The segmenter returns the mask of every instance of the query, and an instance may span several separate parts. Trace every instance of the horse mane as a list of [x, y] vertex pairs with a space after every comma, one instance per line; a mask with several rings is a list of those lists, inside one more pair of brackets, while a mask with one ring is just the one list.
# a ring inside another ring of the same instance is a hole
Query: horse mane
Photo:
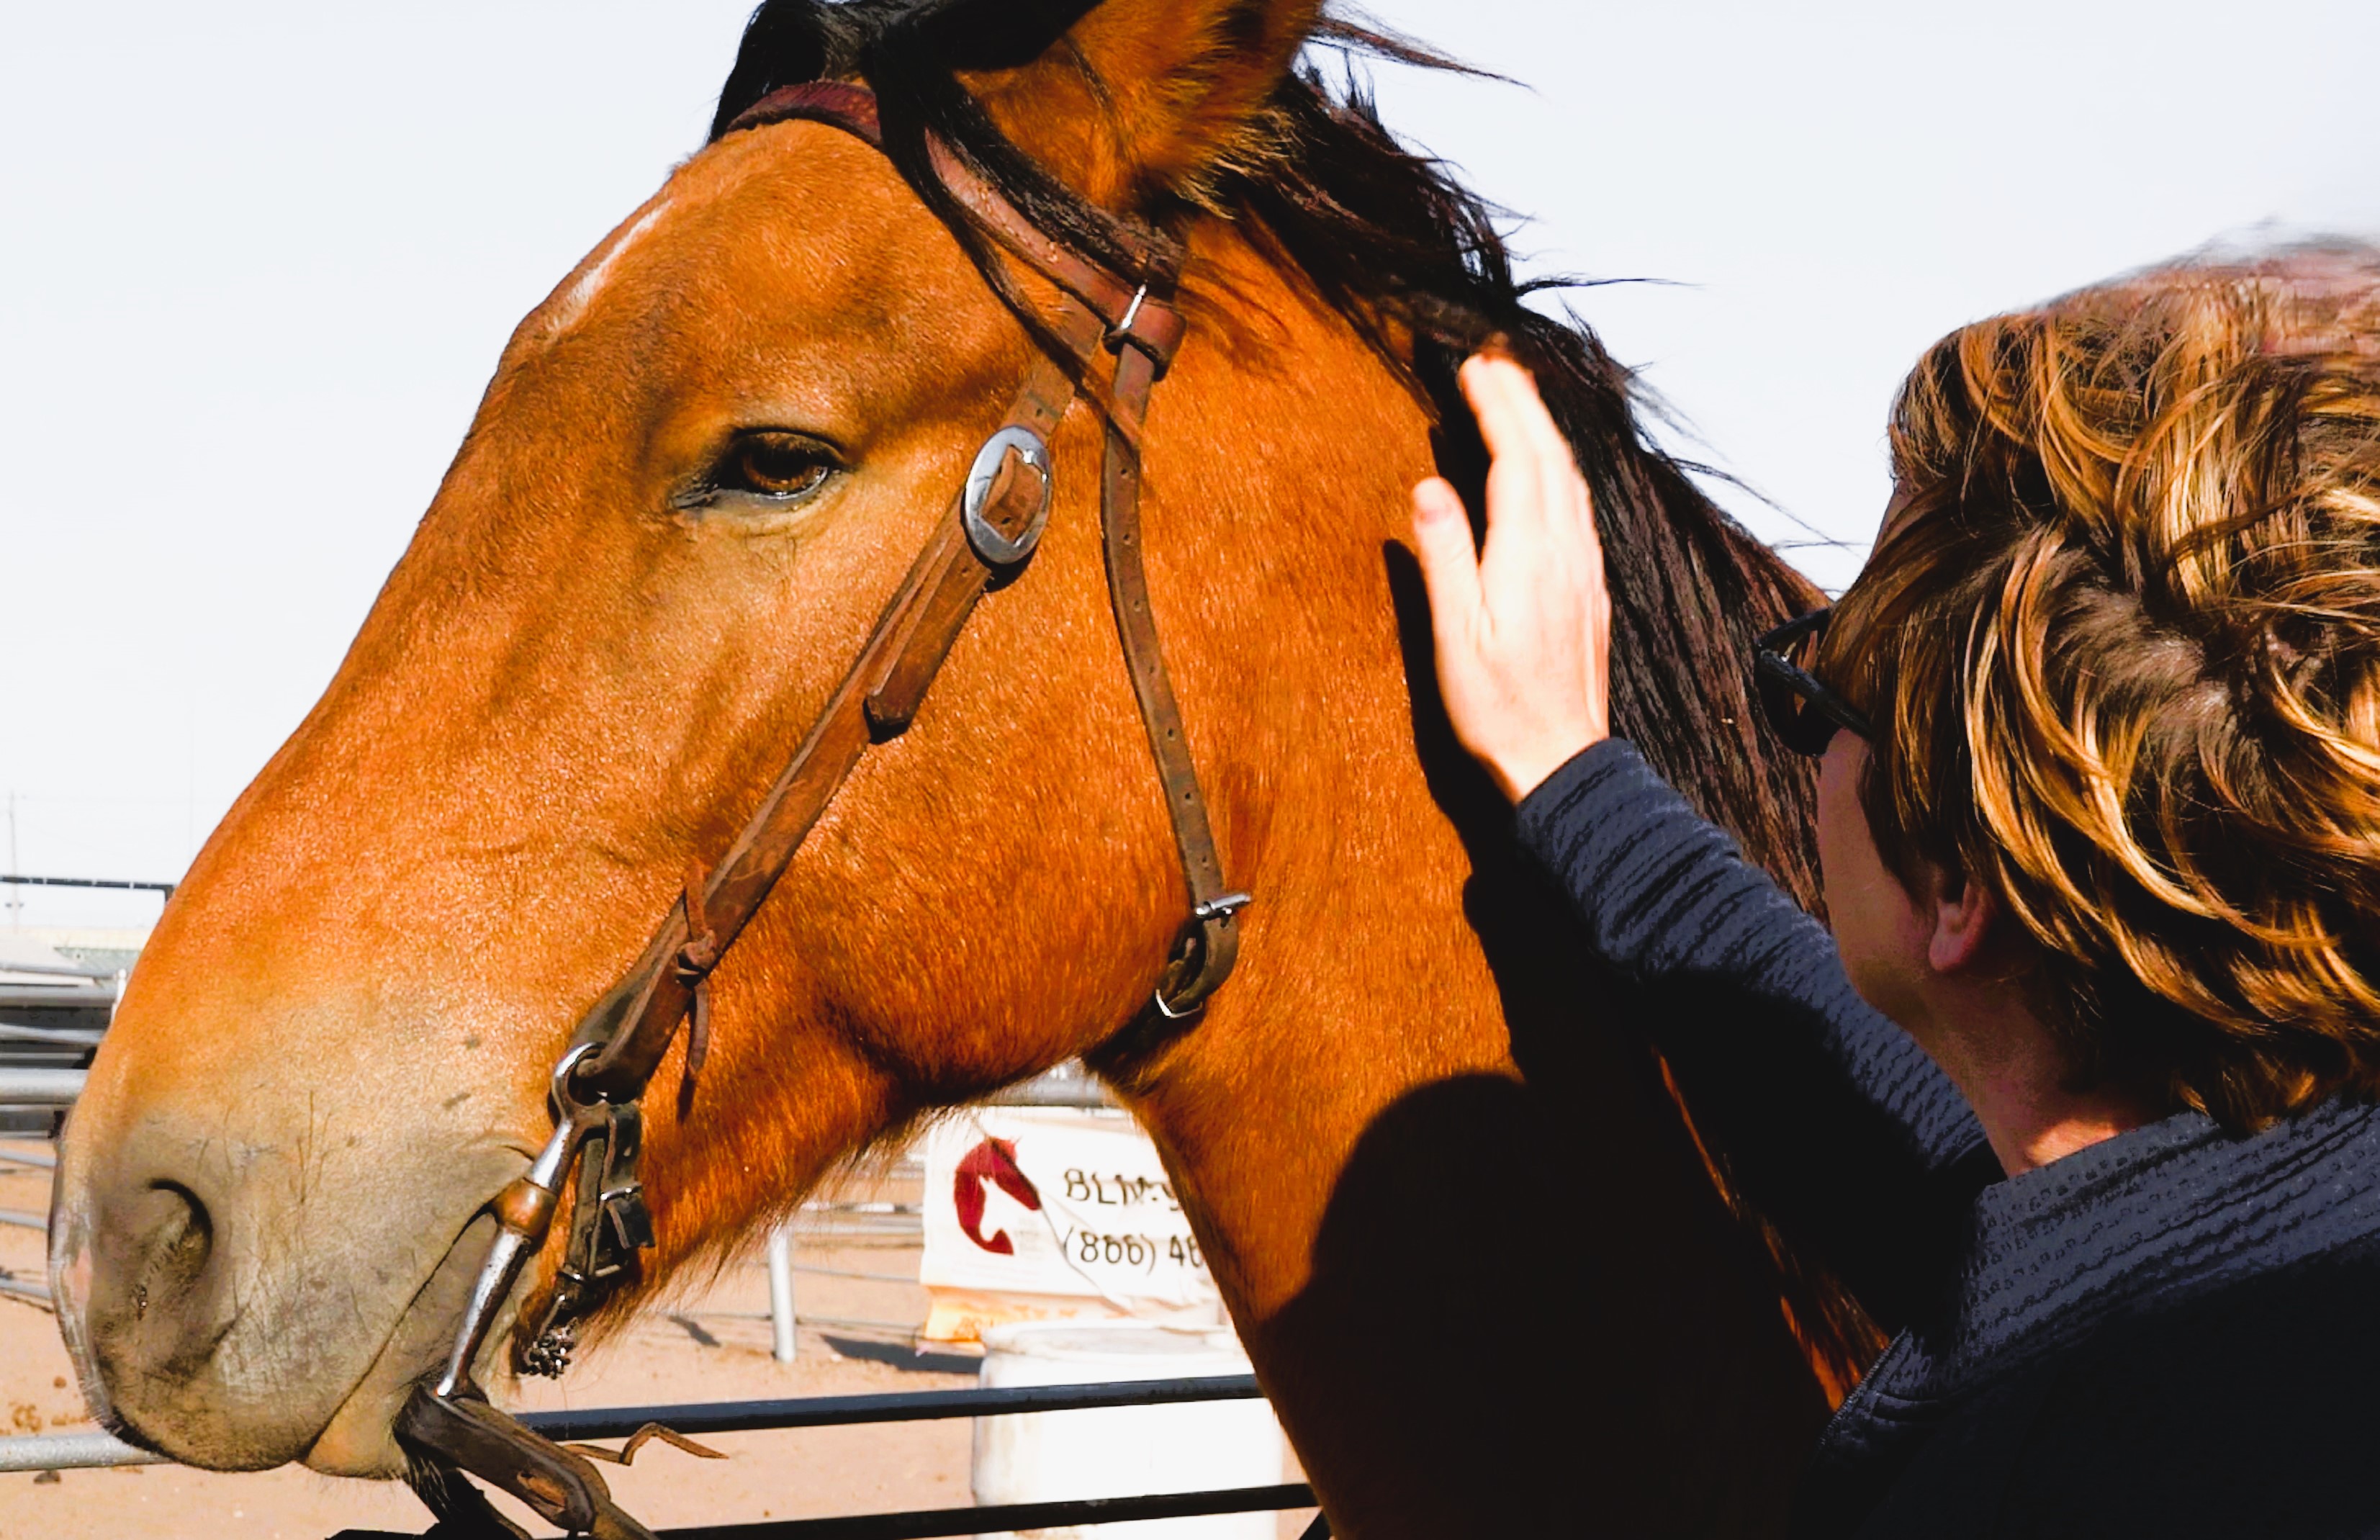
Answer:
[[[1443, 165], [1400, 144], [1351, 70], [1335, 85], [1311, 59], [1285, 77], [1258, 117], [1196, 185], [1171, 189], [1172, 207], [1135, 211], [1162, 224], [1202, 213], [1233, 221], [1349, 320], [1436, 416], [1439, 464], [1475, 511], [1482, 507], [1488, 456], [1455, 383], [1459, 364], [1484, 345], [1500, 345], [1528, 365], [1592, 488], [1613, 604], [1612, 721], [1654, 768], [1809, 909], [1819, 912], [1812, 767], [1776, 742], [1753, 697], [1748, 660], [1758, 634], [1821, 602], [1816, 588], [1703, 494], [1684, 467], [1643, 431], [1637, 382], [1582, 321], [1533, 309], [1530, 298], [1564, 284], [1520, 282], [1494, 209]], [[965, 70], [1014, 68], [1038, 58], [1099, 0], [764, 0], [750, 21], [710, 128], [713, 140], [770, 91], [819, 79], [864, 79], [877, 93], [888, 156], [925, 202], [945, 219], [993, 287], [1058, 356], [1038, 318], [1011, 286], [1006, 267], [944, 191], [926, 155], [927, 133], [941, 139], [1045, 231], [1123, 273], [1139, 270], [1147, 249], [1122, 221], [1063, 185], [1006, 138], [956, 77]], [[1778, 1267], [1798, 1329], [1841, 1388], [1880, 1340], [1840, 1287], [1804, 1267], [1767, 1222], [1749, 1213]], [[1429, 68], [1477, 73], [1408, 39], [1342, 18], [1325, 18], [1315, 42]], [[1727, 1152], [1705, 1149], [1724, 1187]]]

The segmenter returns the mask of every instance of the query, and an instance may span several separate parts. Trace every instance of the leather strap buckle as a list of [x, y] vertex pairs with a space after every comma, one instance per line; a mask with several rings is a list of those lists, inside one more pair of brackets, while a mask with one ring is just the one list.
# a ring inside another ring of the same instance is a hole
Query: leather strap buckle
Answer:
[[1151, 998], [1157, 1014], [1168, 1021], [1184, 1021], [1202, 1013], [1208, 997], [1229, 977], [1236, 960], [1237, 941], [1234, 916], [1254, 901], [1249, 893], [1232, 891], [1198, 903], [1193, 909], [1181, 932], [1172, 962]]
[[1103, 341], [1109, 353], [1120, 353], [1128, 346], [1147, 355], [1153, 366], [1152, 382], [1163, 378], [1187, 331], [1178, 309], [1169, 301], [1153, 297], [1149, 283], [1141, 283], [1121, 317], [1107, 329]]

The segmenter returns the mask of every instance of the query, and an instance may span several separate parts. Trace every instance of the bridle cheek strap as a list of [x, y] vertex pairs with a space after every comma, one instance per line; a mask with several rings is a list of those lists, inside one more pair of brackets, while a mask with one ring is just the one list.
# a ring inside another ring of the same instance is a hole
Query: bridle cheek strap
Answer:
[[[495, 1201], [498, 1238], [478, 1279], [443, 1376], [415, 1391], [399, 1417], [398, 1435], [416, 1450], [488, 1479], [567, 1531], [638, 1540], [650, 1533], [615, 1507], [594, 1467], [489, 1406], [471, 1376], [479, 1353], [527, 1264], [543, 1246], [574, 1169], [578, 1175], [563, 1262], [536, 1334], [516, 1340], [516, 1367], [555, 1375], [567, 1365], [577, 1322], [636, 1270], [654, 1238], [638, 1172], [642, 1143], [641, 1099], [684, 1021], [690, 1034], [680, 1109], [689, 1109], [709, 1042], [710, 980], [869, 746], [905, 733], [979, 600], [1029, 561], [1049, 513], [1053, 485], [1048, 443], [1083, 382], [1105, 375], [1101, 527], [1107, 581], [1120, 640], [1177, 847], [1190, 909], [1148, 1004], [1087, 1057], [1102, 1073], [1123, 1079], [1181, 1033], [1233, 970], [1245, 893], [1229, 891], [1149, 601], [1140, 523], [1140, 442], [1150, 395], [1184, 333], [1171, 291], [1179, 254], [1160, 235], [1135, 234], [1149, 277], [1128, 281], [1050, 239], [938, 139], [927, 141], [935, 175], [975, 228], [1061, 291], [1055, 321], [1042, 318], [1064, 356], [1038, 355], [1020, 393], [829, 701], [730, 849], [707, 875], [698, 863], [637, 963], [587, 1013], [552, 1079], [556, 1130], [535, 1163]], [[795, 119], [820, 122], [882, 148], [874, 95], [844, 82], [816, 82], [773, 91], [729, 130]], [[433, 1504], [459, 1501], [461, 1483], [425, 1478]]]

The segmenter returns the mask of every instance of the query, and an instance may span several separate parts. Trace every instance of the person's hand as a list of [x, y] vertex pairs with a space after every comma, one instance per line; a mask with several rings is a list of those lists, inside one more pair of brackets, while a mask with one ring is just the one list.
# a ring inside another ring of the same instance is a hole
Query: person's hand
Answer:
[[1475, 548], [1465, 509], [1451, 485], [1434, 477], [1415, 488], [1415, 535], [1432, 613], [1439, 683], [1458, 739], [1485, 765], [1508, 797], [1517, 803], [1573, 756], [1609, 735], [1608, 682], [1609, 604], [1589, 492], [1569, 446], [1547, 413], [1531, 375], [1508, 358], [1485, 354], [1465, 363], [1460, 379], [1491, 455], [1484, 553]]

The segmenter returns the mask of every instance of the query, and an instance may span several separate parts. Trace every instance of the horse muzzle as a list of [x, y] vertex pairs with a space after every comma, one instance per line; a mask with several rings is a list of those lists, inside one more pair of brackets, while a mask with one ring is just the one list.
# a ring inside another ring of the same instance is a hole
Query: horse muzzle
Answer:
[[51, 1223], [51, 1270], [63, 1334], [93, 1415], [123, 1437], [188, 1464], [226, 1471], [264, 1469], [299, 1460], [329, 1473], [390, 1477], [406, 1468], [390, 1429], [410, 1385], [439, 1368], [495, 1227], [483, 1210], [523, 1164], [517, 1149], [489, 1142], [394, 1158], [361, 1137], [288, 1146], [241, 1143], [221, 1122], [152, 1113], [120, 1132], [83, 1114], [63, 1151]]

